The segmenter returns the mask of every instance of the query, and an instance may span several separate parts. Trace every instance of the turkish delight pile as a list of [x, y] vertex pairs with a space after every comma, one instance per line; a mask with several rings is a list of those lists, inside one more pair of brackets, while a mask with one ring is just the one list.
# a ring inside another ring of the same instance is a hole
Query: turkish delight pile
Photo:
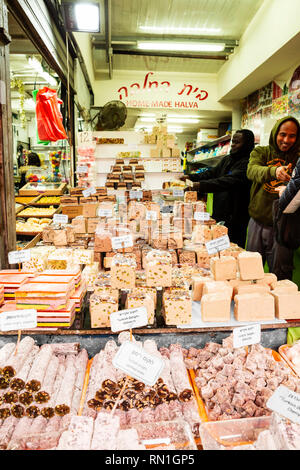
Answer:
[[232, 335], [219, 344], [209, 341], [203, 349], [190, 348], [184, 362], [188, 369], [195, 369], [196, 377], [195, 381], [205, 405], [210, 420], [223, 420], [262, 416], [272, 414], [266, 406], [267, 401], [279, 385], [283, 385], [296, 392], [300, 393], [300, 380], [294, 375], [289, 367], [283, 361], [275, 361], [272, 355], [272, 351], [259, 344], [249, 346], [248, 351], [244, 348], [233, 348]]
[[[165, 366], [159, 378], [153, 387], [147, 386], [143, 383], [133, 379], [126, 380], [126, 374], [113, 366], [112, 361], [118, 349], [117, 343], [113, 340], [109, 340], [106, 344], [104, 349], [94, 356], [90, 372], [89, 382], [82, 414], [96, 419], [97, 414], [105, 412], [119, 417], [121, 429], [125, 429], [141, 423], [153, 423], [163, 421], [170, 421], [178, 419], [184, 419], [191, 425], [193, 432], [197, 434], [200, 420], [196, 402], [192, 391], [184, 361], [183, 351], [179, 345], [172, 345], [161, 354], [154, 340], [147, 340], [140, 344], [149, 354], [159, 356], [163, 358]], [[126, 337], [126, 332], [118, 336], [121, 343]]]
[[[22, 339], [17, 346], [12, 342], [6, 343], [0, 350], [0, 449], [12, 449], [17, 446], [20, 439], [30, 435], [35, 436], [31, 444], [35, 448], [43, 447], [41, 433], [57, 437], [69, 424], [72, 415], [76, 415], [78, 411], [81, 397], [88, 357], [87, 351], [83, 348], [80, 352], [78, 343], [61, 343], [46, 344], [39, 347], [31, 337], [27, 336]], [[47, 439], [47, 449], [51, 444], [51, 440]]]

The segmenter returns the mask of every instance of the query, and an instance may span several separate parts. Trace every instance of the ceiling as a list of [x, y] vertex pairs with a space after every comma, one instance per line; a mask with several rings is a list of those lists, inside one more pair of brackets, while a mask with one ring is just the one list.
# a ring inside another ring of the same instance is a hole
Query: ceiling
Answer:
[[[150, 0], [98, 0], [101, 8], [101, 23], [104, 27], [101, 33], [90, 35], [93, 67], [96, 79], [113, 78], [113, 74], [119, 70], [129, 70], [163, 72], [177, 72], [183, 70], [187, 73], [217, 73], [237, 46], [239, 40], [251, 20], [265, 0]], [[23, 80], [28, 99], [35, 86], [47, 85], [47, 80], [28, 64], [28, 55], [35, 55], [41, 62], [42, 60], [22, 29], [9, 13], [9, 32], [12, 37], [10, 62], [12, 75]], [[151, 39], [167, 41], [205, 42], [221, 41], [229, 44], [223, 52], [195, 53], [170, 51], [161, 55], [156, 51], [139, 52], [134, 44], [139, 39]], [[196, 134], [200, 127], [205, 128], [216, 127], [219, 122], [231, 121], [231, 112], [201, 112], [201, 116], [196, 112], [179, 110], [171, 115], [182, 117], [186, 115], [200, 119], [197, 123], [183, 124], [184, 134]], [[147, 110], [127, 109], [128, 115], [124, 129], [133, 128], [141, 112], [146, 114]], [[18, 90], [12, 90], [13, 108], [18, 108]], [[44, 69], [54, 75], [47, 65], [43, 63]], [[158, 117], [162, 117], [162, 112], [156, 112]]]

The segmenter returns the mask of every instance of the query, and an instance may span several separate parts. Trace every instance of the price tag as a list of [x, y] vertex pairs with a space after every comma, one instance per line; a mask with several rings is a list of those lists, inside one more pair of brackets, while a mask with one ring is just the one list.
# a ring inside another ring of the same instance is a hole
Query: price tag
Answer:
[[154, 385], [158, 379], [165, 365], [163, 359], [159, 357], [151, 355], [142, 348], [133, 342], [127, 341], [122, 344], [112, 362], [115, 368], [120, 369], [128, 375], [150, 386]]
[[133, 246], [133, 242], [132, 235], [127, 235], [123, 236], [117, 237], [112, 237], [112, 247], [115, 251], [115, 249], [120, 249], [124, 248], [131, 247]]
[[77, 169], [76, 173], [79, 174], [83, 174], [88, 173], [88, 166], [78, 166]]
[[111, 329], [114, 332], [131, 329], [133, 328], [137, 328], [148, 325], [148, 320], [147, 309], [144, 307], [140, 307], [138, 308], [134, 308], [125, 310], [121, 310], [116, 312], [111, 313], [110, 317]]
[[184, 190], [182, 189], [173, 189], [173, 196], [176, 197], [184, 197]]
[[233, 331], [233, 346], [234, 348], [238, 348], [254, 344], [260, 343], [261, 339], [261, 325], [259, 324], [254, 324], [252, 325], [247, 325], [242, 327], [234, 328]]
[[206, 221], [210, 220], [210, 214], [207, 212], [195, 212], [194, 215], [194, 219], [198, 221]]
[[151, 221], [156, 221], [157, 219], [157, 212], [155, 211], [146, 211], [146, 220]]
[[94, 188], [87, 188], [87, 189], [82, 192], [82, 193], [84, 197], [88, 197], [96, 193], [96, 189]]
[[98, 208], [97, 213], [98, 217], [112, 217], [112, 210], [110, 209], [104, 209]]
[[24, 262], [30, 261], [31, 257], [31, 252], [29, 249], [27, 250], [13, 251], [8, 253], [8, 258], [9, 264], [20, 264]]
[[37, 311], [32, 309], [26, 309], [24, 310], [18, 310], [12, 311], [2, 312], [0, 322], [1, 327], [1, 331], [19, 330], [37, 328]]
[[225, 236], [219, 237], [217, 238], [206, 243], [205, 243], [208, 254], [214, 254], [219, 252], [220, 251], [230, 248], [230, 241], [228, 235], [223, 235]]
[[92, 133], [93, 132], [89, 131], [78, 132], [78, 140], [79, 144], [92, 143], [93, 139]]
[[267, 402], [266, 405], [268, 408], [276, 412], [280, 415], [286, 418], [295, 423], [300, 424], [300, 394], [293, 391], [281, 384], [274, 392]]
[[54, 214], [53, 218], [53, 222], [59, 224], [68, 224], [68, 215], [64, 214]]
[[143, 197], [143, 191], [141, 190], [130, 190], [130, 199], [142, 199]]

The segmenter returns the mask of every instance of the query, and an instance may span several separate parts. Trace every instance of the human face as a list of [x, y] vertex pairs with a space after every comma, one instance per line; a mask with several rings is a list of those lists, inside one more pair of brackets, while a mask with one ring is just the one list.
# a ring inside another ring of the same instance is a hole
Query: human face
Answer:
[[294, 121], [284, 121], [279, 128], [277, 135], [276, 140], [277, 145], [280, 151], [285, 152], [289, 151], [294, 144], [296, 142], [297, 138], [298, 129]]
[[231, 146], [231, 153], [237, 153], [243, 147], [244, 143], [243, 134], [238, 132], [233, 135]]

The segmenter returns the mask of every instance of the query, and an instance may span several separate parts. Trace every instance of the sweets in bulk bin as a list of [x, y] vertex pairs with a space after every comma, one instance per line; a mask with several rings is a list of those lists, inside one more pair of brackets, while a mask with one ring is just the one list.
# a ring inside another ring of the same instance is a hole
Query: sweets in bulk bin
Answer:
[[276, 283], [273, 287], [273, 291], [276, 293], [293, 293], [298, 291], [298, 286], [292, 281], [287, 279], [285, 280], [281, 280], [276, 282]]
[[150, 294], [144, 293], [132, 293], [132, 292], [127, 294], [126, 303], [126, 308], [129, 309], [134, 308], [145, 307], [147, 311], [148, 319], [148, 323], [149, 325], [153, 325], [155, 317], [155, 307], [153, 298]]
[[203, 286], [203, 295], [221, 291], [226, 293], [231, 300], [233, 292], [233, 287], [227, 282], [229, 281], [222, 281], [208, 280]]
[[202, 224], [201, 225], [197, 225], [193, 228], [192, 235], [192, 243], [204, 244], [212, 239], [212, 233], [210, 227], [206, 225]]
[[207, 322], [226, 322], [230, 320], [230, 316], [231, 298], [225, 291], [221, 291], [213, 293], [207, 294], [203, 294], [201, 300], [201, 315], [202, 321]]
[[95, 293], [90, 296], [89, 309], [90, 309], [91, 327], [93, 328], [110, 327], [110, 317], [111, 313], [118, 311], [118, 303], [115, 298], [109, 296], [105, 294], [95, 294]]
[[197, 191], [186, 191], [184, 195], [184, 202], [196, 202], [197, 200]]
[[135, 287], [135, 279], [136, 263], [134, 259], [125, 256], [120, 254], [113, 257], [112, 261], [111, 272], [110, 270], [111, 278], [111, 284], [112, 288], [121, 289], [130, 289]]
[[241, 280], [249, 280], [264, 279], [264, 272], [262, 260], [262, 257], [260, 253], [256, 252], [242, 251], [238, 256], [238, 266]]
[[236, 320], [241, 321], [251, 321], [266, 320], [270, 320], [274, 319], [275, 315], [275, 302], [274, 298], [271, 294], [251, 293], [247, 293], [245, 294], [239, 294], [234, 297], [234, 315]]
[[97, 252], [111, 252], [112, 250], [112, 242], [111, 240], [112, 236], [110, 231], [109, 230], [105, 230], [101, 225], [98, 225], [96, 229], [95, 236], [95, 241], [94, 250]]
[[146, 265], [145, 269], [146, 273], [146, 283], [148, 287], [167, 287], [172, 285], [172, 257], [168, 252], [159, 250], [151, 250], [146, 256]]
[[86, 233], [87, 231], [86, 218], [83, 216], [77, 216], [72, 219], [72, 226], [74, 229], [75, 233], [80, 234]]
[[212, 257], [210, 260], [210, 267], [213, 278], [217, 281], [221, 281], [226, 280], [235, 279], [237, 274], [237, 263], [235, 258], [230, 256], [221, 256], [219, 257]]
[[211, 233], [212, 239], [215, 239], [223, 236], [228, 235], [228, 229], [226, 226], [222, 225], [215, 224], [217, 225], [211, 225]]
[[288, 293], [280, 292], [275, 293], [276, 289], [275, 291], [271, 291], [275, 301], [275, 314], [276, 318], [289, 320], [294, 319], [300, 319], [300, 291], [294, 292], [286, 292]]
[[192, 317], [192, 300], [190, 295], [188, 291], [178, 290], [179, 291], [164, 292], [163, 297], [163, 315], [166, 325], [182, 325], [191, 323]]

